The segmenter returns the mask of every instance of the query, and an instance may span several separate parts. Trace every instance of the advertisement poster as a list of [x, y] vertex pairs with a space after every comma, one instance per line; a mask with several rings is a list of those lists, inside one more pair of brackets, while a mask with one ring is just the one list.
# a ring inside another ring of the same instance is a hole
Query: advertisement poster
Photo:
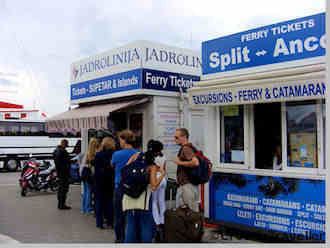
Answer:
[[289, 155], [289, 166], [298, 167], [304, 167], [317, 168], [316, 145], [317, 144], [316, 139], [316, 134], [314, 133], [291, 133], [289, 137], [289, 154], [291, 154], [291, 158]]
[[239, 116], [239, 106], [235, 105], [233, 106], [225, 106], [223, 107], [223, 111], [224, 117], [234, 117]]
[[220, 221], [229, 224], [234, 224], [272, 233], [272, 234], [279, 233], [285, 234], [289, 239], [314, 240], [321, 241], [325, 241], [325, 180], [320, 180], [302, 179], [241, 174], [221, 173], [214, 173], [210, 186], [210, 218], [216, 221]]
[[178, 152], [179, 148], [179, 147], [175, 142], [174, 138], [175, 132], [179, 125], [179, 113], [177, 112], [159, 112], [158, 115], [158, 138], [164, 145], [164, 153], [166, 157], [168, 162], [167, 165], [167, 172], [169, 177], [174, 178], [176, 177], [176, 173], [177, 167], [175, 163], [173, 162]]

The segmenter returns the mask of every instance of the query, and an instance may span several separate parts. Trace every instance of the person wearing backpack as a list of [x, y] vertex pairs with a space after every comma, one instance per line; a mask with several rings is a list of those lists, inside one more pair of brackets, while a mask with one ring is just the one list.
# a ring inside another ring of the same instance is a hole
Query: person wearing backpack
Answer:
[[180, 207], [184, 205], [188, 206], [192, 211], [199, 212], [199, 189], [198, 185], [194, 185], [191, 181], [189, 175], [190, 169], [194, 168], [199, 166], [199, 161], [195, 154], [194, 150], [191, 143], [189, 141], [189, 133], [187, 129], [183, 128], [178, 128], [175, 133], [175, 142], [181, 147], [175, 160], [175, 162], [177, 165], [177, 182], [179, 186], [177, 190], [176, 201], [176, 208]]
[[118, 136], [121, 150], [115, 152], [112, 157], [111, 163], [114, 169], [115, 178], [114, 181], [115, 186], [114, 203], [115, 216], [114, 225], [116, 239], [115, 243], [122, 243], [124, 240], [125, 227], [124, 224], [125, 223], [124, 214], [122, 208], [123, 191], [121, 183], [121, 169], [125, 166], [132, 155], [138, 152], [134, 147], [135, 141], [136, 141], [135, 136], [133, 132], [129, 130], [124, 130], [119, 133]]
[[124, 184], [123, 207], [123, 211], [125, 211], [126, 217], [126, 221], [125, 238], [124, 243], [151, 243], [153, 239], [154, 234], [153, 230], [154, 226], [154, 221], [152, 211], [151, 193], [157, 189], [165, 176], [165, 170], [155, 164], [155, 159], [157, 155], [155, 152], [156, 148], [156, 144], [152, 142], [148, 142], [148, 151], [145, 153], [137, 153], [132, 156], [125, 167], [122, 170], [122, 183]]
[[92, 138], [89, 143], [88, 150], [83, 160], [83, 165], [79, 168], [81, 169], [80, 174], [81, 177], [83, 190], [81, 206], [81, 212], [84, 214], [88, 214], [92, 212], [93, 211], [92, 202], [92, 196], [93, 178], [93, 174], [95, 158], [96, 153], [98, 150], [100, 145], [98, 140], [96, 138]]
[[115, 150], [115, 141], [110, 137], [105, 137], [102, 141], [100, 151], [96, 153], [95, 160], [94, 188], [95, 196], [95, 203], [96, 225], [97, 228], [104, 229], [103, 223], [105, 218], [107, 222], [108, 227], [113, 227], [113, 173], [113, 169], [111, 165], [111, 161], [112, 155]]

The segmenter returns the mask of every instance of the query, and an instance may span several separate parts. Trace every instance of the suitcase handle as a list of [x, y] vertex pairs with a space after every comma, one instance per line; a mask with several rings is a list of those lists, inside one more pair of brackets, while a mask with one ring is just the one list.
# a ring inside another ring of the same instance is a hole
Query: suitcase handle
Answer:
[[183, 210], [185, 214], [185, 215], [189, 217], [192, 213], [193, 212], [189, 207], [189, 206], [185, 204], [181, 206], [180, 205], [179, 209]]

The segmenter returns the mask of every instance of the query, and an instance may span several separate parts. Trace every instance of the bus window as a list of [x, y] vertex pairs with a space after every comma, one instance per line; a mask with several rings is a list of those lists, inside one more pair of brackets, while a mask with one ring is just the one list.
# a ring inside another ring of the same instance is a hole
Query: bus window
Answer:
[[79, 131], [73, 130], [69, 131], [65, 130], [48, 130], [48, 131], [47, 135], [52, 138], [80, 138], [81, 136], [81, 132]]
[[221, 155], [220, 159], [221, 163], [245, 164], [244, 145], [244, 105], [239, 106], [226, 106], [221, 108], [221, 126], [220, 130], [221, 130], [220, 134], [221, 138], [221, 152], [220, 150]]
[[45, 124], [43, 123], [20, 123], [21, 130], [20, 128], [20, 130], [22, 135], [31, 136], [44, 136], [45, 134]]
[[45, 136], [45, 124], [40, 122], [17, 122], [8, 121], [4, 122], [0, 122], [0, 135], [3, 136]]
[[8, 122], [7, 127], [7, 135], [12, 136], [16, 136], [20, 134], [20, 127], [19, 123], [15, 122]]
[[287, 111], [287, 137], [288, 163], [288, 167], [298, 167], [317, 168], [318, 164], [317, 135], [317, 106], [315, 102], [302, 102], [300, 103], [287, 103], [286, 107]]
[[5, 123], [1, 123], [0, 121], [0, 136], [5, 136], [6, 134], [6, 124]]

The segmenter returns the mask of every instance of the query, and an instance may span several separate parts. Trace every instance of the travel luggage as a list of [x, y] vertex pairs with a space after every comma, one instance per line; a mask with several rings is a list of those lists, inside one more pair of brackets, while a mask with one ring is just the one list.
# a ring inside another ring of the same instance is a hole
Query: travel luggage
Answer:
[[140, 153], [137, 158], [136, 160], [129, 164], [128, 164], [121, 169], [121, 182], [124, 194], [125, 194], [133, 198], [137, 198], [146, 190], [149, 183], [149, 174], [147, 170], [148, 165], [147, 164], [145, 160], [145, 157], [143, 153]]
[[164, 232], [165, 242], [170, 243], [197, 243], [201, 242], [204, 231], [203, 225], [204, 221], [203, 213], [199, 212], [193, 212], [190, 208], [186, 207], [181, 207], [179, 208], [169, 209], [165, 211], [165, 219]]
[[190, 144], [186, 146], [189, 146], [194, 150], [194, 155], [198, 158], [199, 162], [199, 166], [195, 167], [186, 168], [186, 169], [188, 173], [189, 180], [192, 184], [197, 185], [203, 184], [207, 183], [210, 179], [212, 175], [212, 162], [204, 155], [202, 151], [199, 150]]

